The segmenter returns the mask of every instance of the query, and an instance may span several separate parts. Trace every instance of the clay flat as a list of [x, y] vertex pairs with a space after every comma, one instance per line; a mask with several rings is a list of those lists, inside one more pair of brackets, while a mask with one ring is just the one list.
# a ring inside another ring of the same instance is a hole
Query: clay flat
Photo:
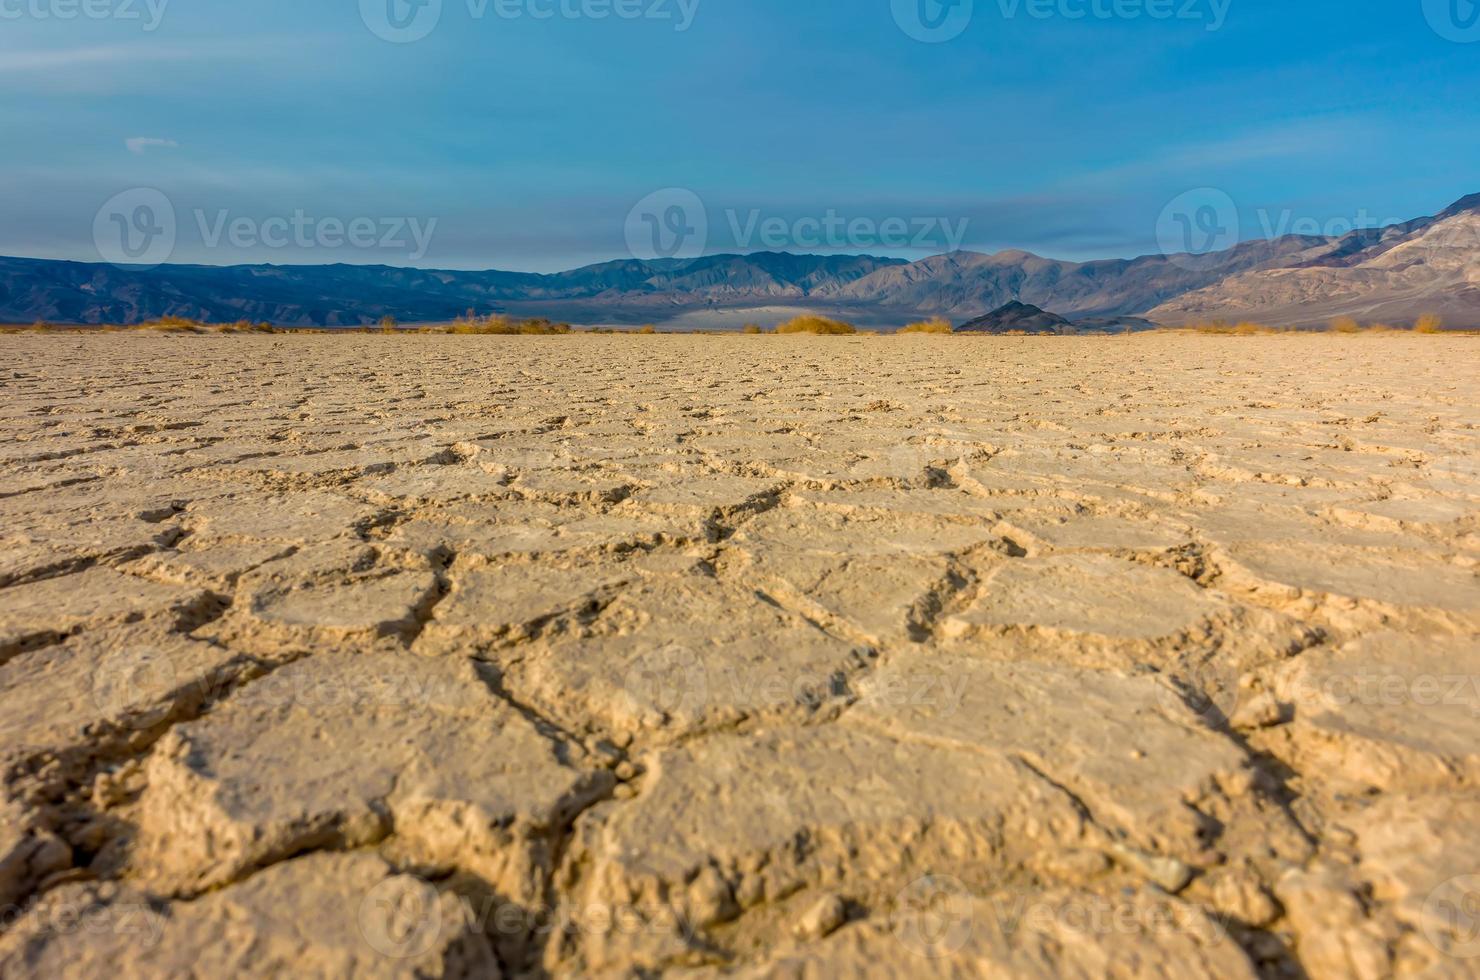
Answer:
[[1474, 338], [1399, 335], [1240, 337], [1153, 334], [1115, 338], [224, 336], [53, 334], [0, 336], [0, 453], [0, 976], [591, 976], [1460, 977], [1480, 973], [1480, 356]]

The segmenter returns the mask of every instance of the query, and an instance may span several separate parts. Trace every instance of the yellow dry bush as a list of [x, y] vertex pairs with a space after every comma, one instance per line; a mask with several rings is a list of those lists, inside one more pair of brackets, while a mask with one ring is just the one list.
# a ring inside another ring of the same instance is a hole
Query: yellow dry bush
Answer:
[[952, 334], [954, 330], [953, 325], [942, 317], [936, 317], [929, 320], [909, 324], [901, 329], [898, 333], [905, 334]]
[[468, 316], [455, 322], [444, 331], [450, 334], [467, 335], [559, 335], [572, 333], [571, 325], [562, 323], [558, 324], [547, 319], [541, 318], [520, 321], [496, 314], [483, 318]]
[[1439, 316], [1431, 314], [1426, 314], [1419, 317], [1414, 327], [1414, 331], [1421, 334], [1437, 334], [1442, 332], [1442, 320]]
[[1203, 334], [1212, 334], [1221, 335], [1232, 334], [1233, 327], [1223, 320], [1209, 322], [1197, 322], [1186, 325], [1184, 329]]
[[162, 332], [198, 333], [204, 333], [206, 328], [205, 324], [188, 318], [176, 316], [166, 316], [135, 325], [132, 329]]
[[658, 332], [655, 325], [649, 324], [644, 326], [637, 332], [641, 335], [653, 335]]
[[748, 335], [760, 335], [766, 332], [760, 325], [753, 323], [746, 323], [742, 329], [742, 333]]
[[1329, 328], [1331, 332], [1346, 334], [1353, 334], [1361, 332], [1362, 329], [1360, 325], [1355, 319], [1348, 317], [1339, 317], [1330, 321]]
[[852, 335], [858, 332], [852, 324], [815, 315], [802, 315], [777, 326], [775, 332], [781, 334]]
[[232, 324], [225, 324], [215, 328], [215, 332], [226, 334], [249, 333], [259, 333], [270, 334], [279, 332], [274, 326], [265, 322], [254, 323], [248, 320], [242, 320]]

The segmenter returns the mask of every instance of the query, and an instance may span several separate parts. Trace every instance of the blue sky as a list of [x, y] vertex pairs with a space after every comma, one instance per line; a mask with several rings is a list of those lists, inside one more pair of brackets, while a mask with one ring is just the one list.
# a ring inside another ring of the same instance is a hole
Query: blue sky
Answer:
[[[986, 252], [1009, 247], [1070, 259], [1143, 254], [1165, 248], [1171, 201], [1214, 202], [1218, 229], [1245, 238], [1292, 230], [1336, 230], [1430, 213], [1480, 186], [1480, 31], [1472, 0], [982, 0], [947, 9], [934, 0], [544, 0], [441, 0], [441, 11], [391, 0], [0, 0], [0, 254], [99, 260], [100, 207], [121, 199], [132, 222], [134, 188], [161, 191], [176, 223], [170, 262], [342, 262], [551, 271], [631, 253], [638, 201], [657, 200], [657, 224], [670, 222], [674, 187], [684, 208], [703, 207], [705, 251], [775, 248], [921, 256], [957, 245]], [[394, 2], [418, 40], [384, 40]], [[950, 39], [923, 40], [922, 1]], [[696, 232], [692, 209], [677, 218], [685, 233]], [[360, 234], [349, 244], [340, 228], [358, 220]]]

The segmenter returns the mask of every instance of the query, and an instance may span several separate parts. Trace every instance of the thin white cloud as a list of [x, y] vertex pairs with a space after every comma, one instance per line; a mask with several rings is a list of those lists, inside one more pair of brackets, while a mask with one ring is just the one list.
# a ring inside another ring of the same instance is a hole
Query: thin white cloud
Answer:
[[142, 155], [150, 148], [173, 149], [179, 148], [179, 144], [176, 140], [148, 137], [133, 137], [125, 140], [125, 145], [129, 151], [137, 155]]
[[175, 52], [155, 47], [151, 50], [139, 45], [111, 45], [42, 51], [6, 52], [0, 56], [0, 73], [21, 73], [51, 71], [85, 66], [133, 61], [181, 60], [190, 56], [186, 50]]
[[261, 38], [257, 40], [235, 39], [184, 43], [149, 40], [132, 43], [26, 51], [0, 49], [0, 74], [44, 73], [95, 66], [134, 65], [138, 66], [166, 63], [217, 60], [224, 58], [262, 60], [264, 50], [279, 55], [291, 55], [293, 47], [304, 39]]
[[1089, 182], [1120, 184], [1127, 182], [1193, 173], [1240, 164], [1282, 159], [1304, 158], [1330, 153], [1348, 145], [1359, 130], [1357, 121], [1348, 117], [1284, 125], [1199, 143], [1187, 143], [1158, 149], [1153, 153], [1122, 164], [1079, 175], [1072, 183], [1079, 185]]

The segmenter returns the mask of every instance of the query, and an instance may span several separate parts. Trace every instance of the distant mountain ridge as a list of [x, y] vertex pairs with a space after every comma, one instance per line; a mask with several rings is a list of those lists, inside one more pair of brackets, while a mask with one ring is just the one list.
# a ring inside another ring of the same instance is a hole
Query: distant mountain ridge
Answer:
[[1146, 315], [1157, 322], [1183, 323], [1196, 320], [1237, 319], [1286, 326], [1309, 326], [1345, 316], [1367, 323], [1410, 324], [1418, 314], [1435, 314], [1452, 327], [1480, 328], [1480, 195], [1471, 195], [1434, 218], [1424, 218], [1378, 231], [1358, 231], [1337, 240], [1325, 251], [1295, 266], [1247, 271], [1171, 299], [1149, 310]]
[[916, 261], [860, 255], [797, 255], [781, 252], [707, 256], [699, 259], [617, 260], [556, 274], [406, 269], [381, 266], [169, 265], [147, 270], [101, 264], [0, 257], [0, 322], [134, 323], [169, 315], [220, 323], [246, 319], [288, 326], [364, 325], [391, 316], [405, 323], [449, 321], [468, 310], [548, 317], [578, 323], [663, 321], [696, 313], [756, 310], [758, 320], [778, 308], [812, 307], [833, 315], [888, 320], [938, 314], [963, 323], [1012, 303], [1026, 303], [1092, 329], [1139, 324], [1138, 317], [1170, 325], [1213, 318], [1261, 319], [1289, 326], [1306, 325], [1340, 315], [1407, 323], [1422, 313], [1439, 313], [1453, 326], [1480, 327], [1480, 195], [1475, 193], [1435, 215], [1379, 229], [1361, 229], [1340, 237], [1292, 236], [1248, 241], [1209, 255], [1155, 255], [1079, 263], [1048, 259], [1022, 251], [950, 253]]
[[450, 320], [471, 309], [481, 313], [515, 311], [577, 320], [615, 306], [660, 319], [664, 309], [738, 301], [803, 299], [827, 286], [841, 285], [906, 260], [865, 256], [801, 256], [784, 253], [761, 253], [749, 256], [718, 255], [694, 260], [618, 260], [557, 274], [445, 271], [357, 265], [286, 266], [266, 265], [227, 266], [171, 265], [145, 270], [102, 264], [0, 257], [0, 322], [134, 323], [165, 316], [180, 316], [214, 323], [247, 319], [289, 326], [369, 325], [388, 315], [406, 323]]

